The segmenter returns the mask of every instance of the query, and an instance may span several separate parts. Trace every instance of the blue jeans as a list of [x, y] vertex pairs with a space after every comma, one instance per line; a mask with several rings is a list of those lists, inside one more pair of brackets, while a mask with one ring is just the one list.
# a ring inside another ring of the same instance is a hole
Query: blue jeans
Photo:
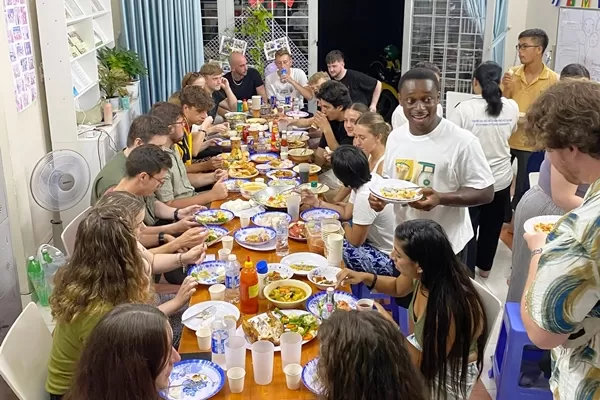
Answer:
[[370, 273], [374, 273], [378, 275], [389, 276], [397, 276], [398, 274], [390, 257], [373, 246], [368, 243], [365, 243], [358, 247], [354, 247], [346, 240], [344, 240], [343, 247], [343, 260], [346, 266], [352, 270]]

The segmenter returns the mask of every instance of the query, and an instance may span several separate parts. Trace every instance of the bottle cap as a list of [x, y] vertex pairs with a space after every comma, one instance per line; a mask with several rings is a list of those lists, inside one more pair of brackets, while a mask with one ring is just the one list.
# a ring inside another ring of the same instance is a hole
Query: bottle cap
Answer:
[[317, 181], [315, 181], [311, 182], [311, 188], [316, 188], [317, 186]]
[[334, 288], [332, 287], [328, 287], [327, 290], [327, 294], [333, 294], [334, 292]]
[[230, 254], [228, 257], [228, 261], [237, 261], [237, 256], [233, 254]]
[[256, 264], [257, 273], [260, 274], [266, 274], [268, 271], [268, 266], [266, 261], [262, 260]]

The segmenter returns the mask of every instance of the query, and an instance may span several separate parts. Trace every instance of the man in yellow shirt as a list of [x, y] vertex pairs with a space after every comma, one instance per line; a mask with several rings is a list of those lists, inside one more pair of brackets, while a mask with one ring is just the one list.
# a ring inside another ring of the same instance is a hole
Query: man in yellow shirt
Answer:
[[[549, 43], [549, 39], [546, 33], [540, 29], [530, 29], [522, 32], [519, 36], [519, 43], [516, 47], [518, 51], [520, 61], [522, 65], [512, 68], [505, 74], [502, 82], [503, 86], [503, 93], [505, 97], [516, 101], [523, 116], [539, 96], [544, 91], [559, 80], [559, 75], [553, 71], [543, 63], [543, 55]], [[514, 196], [512, 202], [512, 209], [516, 209], [517, 205], [527, 188], [528, 175], [527, 170], [527, 164], [534, 149], [525, 143], [524, 124], [520, 122], [517, 129], [510, 138], [509, 143], [511, 150], [512, 160], [517, 159], [518, 165]]]

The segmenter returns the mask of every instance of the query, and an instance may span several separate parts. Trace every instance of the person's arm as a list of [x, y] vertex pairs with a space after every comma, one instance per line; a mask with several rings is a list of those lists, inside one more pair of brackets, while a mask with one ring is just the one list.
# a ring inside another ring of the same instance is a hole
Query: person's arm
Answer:
[[[403, 297], [413, 292], [414, 284], [413, 280], [403, 275], [396, 277], [376, 275], [369, 273], [354, 271], [349, 269], [341, 270], [336, 277], [339, 286], [346, 284], [354, 284], [363, 283], [370, 288], [372, 287], [378, 292], [394, 297]], [[375, 287], [373, 286], [376, 277]]]
[[178, 199], [172, 199], [169, 201], [165, 201], [166, 204], [172, 207], [177, 208], [184, 208], [195, 205], [200, 205], [209, 204], [215, 201], [222, 200], [226, 198], [228, 194], [227, 188], [223, 181], [226, 178], [222, 178], [215, 183], [210, 191], [204, 192], [190, 197]]
[[325, 150], [320, 144], [318, 148], [315, 150], [314, 159], [315, 164], [320, 165], [318, 166], [323, 166], [327, 164], [327, 161], [325, 157]]
[[323, 147], [320, 145], [325, 143], [325, 147], [329, 147], [331, 151], [335, 151], [339, 147], [339, 143], [336, 138], [331, 127], [331, 125], [325, 114], [321, 112], [317, 112], [314, 118], [314, 122], [317, 127], [321, 130], [323, 136], [322, 137], [321, 142], [319, 147]]
[[350, 244], [355, 247], [359, 247], [363, 245], [367, 238], [370, 226], [364, 225], [360, 225], [353, 223], [351, 227], [349, 223], [344, 223], [343, 228], [345, 233], [345, 237]]
[[375, 112], [377, 112], [377, 106], [382, 90], [382, 83], [378, 80], [377, 83], [373, 92], [372, 99], [371, 103], [369, 107], [370, 111]]
[[288, 120], [288, 126], [300, 128], [307, 128], [311, 127], [314, 123], [314, 121], [313, 117], [309, 117], [311, 118], [296, 119], [292, 119]]
[[166, 316], [170, 316], [180, 310], [183, 306], [187, 305], [191, 296], [195, 293], [198, 282], [192, 277], [186, 277], [183, 282], [178, 292], [174, 298], [156, 307], [163, 312]]
[[188, 174], [188, 178], [193, 187], [197, 189], [207, 186], [214, 183], [216, 181], [214, 173], [191, 173], [193, 174]]
[[231, 89], [228, 79], [222, 78], [221, 86], [225, 93], [226, 99], [222, 101], [219, 105], [224, 108], [231, 110], [237, 110], [237, 98]]
[[[337, 203], [341, 202], [349, 196], [351, 192], [351, 189], [346, 187], [341, 187], [336, 194], [332, 200], [332, 203]], [[382, 163], [381, 166], [382, 168]]]
[[[201, 244], [194, 247], [185, 253], [171, 254], [153, 254], [152, 270], [153, 274], [160, 274], [171, 271], [177, 268], [186, 268], [188, 265], [201, 263], [205, 256], [206, 246], [207, 245]], [[208, 234], [207, 232], [204, 235], [205, 238]]]
[[256, 91], [258, 95], [260, 95], [263, 100], [264, 104], [268, 103], [268, 99], [266, 89], [264, 84], [263, 84], [260, 86], [256, 87]]
[[576, 196], [577, 186], [567, 181], [564, 177], [555, 167], [551, 165], [550, 177], [551, 179], [551, 187], [552, 199], [555, 204], [566, 212], [568, 212], [580, 206], [583, 202], [583, 198]]

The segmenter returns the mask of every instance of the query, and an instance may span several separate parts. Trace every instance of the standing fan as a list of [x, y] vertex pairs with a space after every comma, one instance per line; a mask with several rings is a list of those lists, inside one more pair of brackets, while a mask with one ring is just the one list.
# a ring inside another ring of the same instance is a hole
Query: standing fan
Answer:
[[72, 150], [63, 149], [53, 151], [47, 154], [37, 162], [30, 179], [30, 189], [35, 202], [41, 207], [54, 213], [51, 221], [54, 246], [66, 254], [61, 237], [63, 229], [60, 213], [72, 208], [82, 200], [88, 189], [90, 182], [90, 169], [88, 163], [82, 155]]

